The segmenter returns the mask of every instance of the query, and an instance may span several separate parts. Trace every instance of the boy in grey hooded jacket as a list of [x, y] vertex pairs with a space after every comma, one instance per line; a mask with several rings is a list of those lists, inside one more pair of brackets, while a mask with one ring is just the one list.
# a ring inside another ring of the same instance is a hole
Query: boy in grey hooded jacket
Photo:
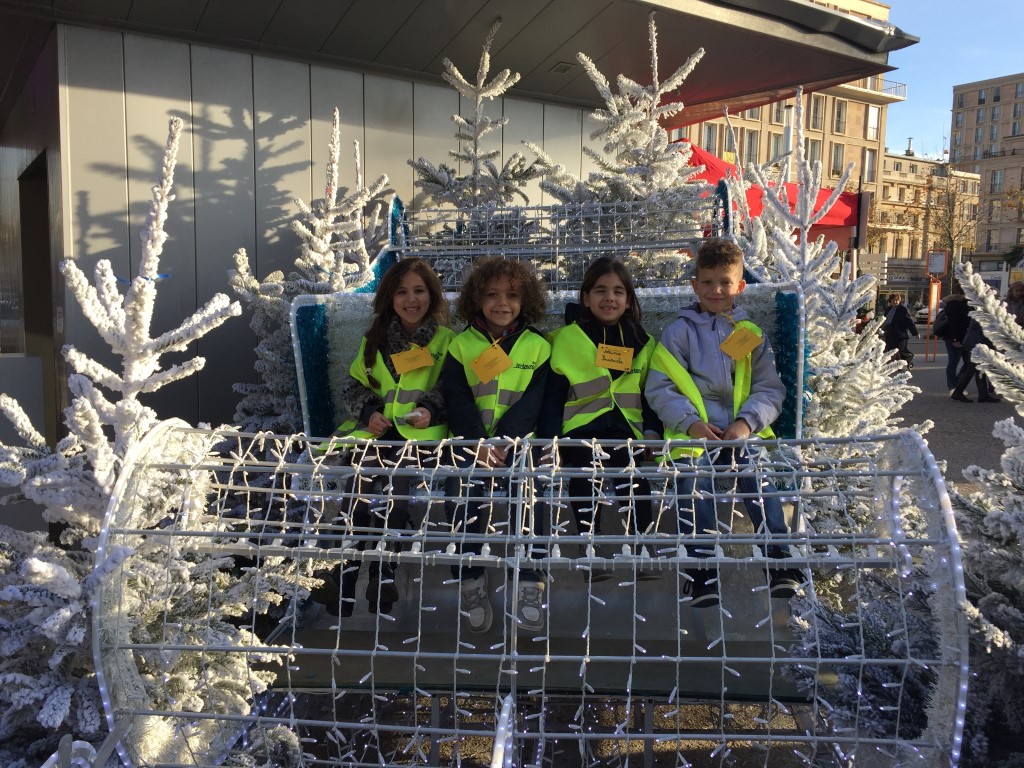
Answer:
[[[665, 330], [650, 369], [645, 389], [647, 400], [664, 424], [667, 438], [705, 440], [705, 448], [679, 448], [672, 451], [672, 459], [697, 467], [699, 477], [683, 476], [676, 479], [680, 535], [717, 533], [712, 465], [735, 465], [741, 472], [736, 482], [754, 526], [771, 534], [787, 535], [788, 531], [778, 495], [767, 479], [761, 477], [754, 466], [762, 451], [755, 445], [714, 447], [716, 441], [745, 440], [752, 436], [774, 437], [769, 425], [779, 416], [786, 392], [776, 368], [774, 356], [767, 340], [734, 301], [747, 285], [742, 278], [742, 254], [734, 242], [716, 239], [704, 242], [697, 256], [696, 276], [691, 283], [699, 301], [682, 309], [674, 322]], [[687, 572], [693, 583], [693, 607], [708, 607], [720, 603], [714, 572], [694, 569]], [[791, 597], [802, 581], [800, 572], [787, 569], [771, 569], [770, 592], [773, 597]], [[789, 556], [788, 546], [769, 544], [765, 549], [768, 557], [781, 559]], [[690, 547], [691, 555], [705, 558], [714, 552]]]

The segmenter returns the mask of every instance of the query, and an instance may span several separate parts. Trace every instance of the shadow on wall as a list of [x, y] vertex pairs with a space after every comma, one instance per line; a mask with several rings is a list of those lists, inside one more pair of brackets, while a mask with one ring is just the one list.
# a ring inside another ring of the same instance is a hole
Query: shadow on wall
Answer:
[[[290, 160], [304, 142], [280, 140], [308, 124], [308, 117], [260, 115], [255, 126], [251, 108], [197, 106], [195, 115], [170, 110], [167, 118], [180, 117], [187, 126], [174, 175], [174, 198], [169, 205], [165, 230], [168, 235], [160, 262], [161, 277], [152, 324], [152, 336], [175, 327], [217, 292], [236, 299], [227, 282], [235, 251], [244, 246], [259, 278], [279, 269], [289, 273], [300, 246], [289, 225], [296, 212], [292, 193], [282, 183], [288, 176], [310, 170], [312, 159]], [[169, 366], [201, 354], [207, 363], [198, 376], [185, 378], [143, 398], [162, 418], [179, 417], [191, 423], [232, 423], [238, 397], [232, 390], [233, 383], [254, 382], [255, 339], [245, 315], [216, 329], [184, 353], [169, 354], [164, 359]], [[147, 220], [151, 198], [147, 193], [160, 175], [165, 137], [135, 135], [129, 140], [147, 161], [135, 163], [128, 170], [128, 184], [133, 193], [129, 205], [129, 237], [138, 238]], [[108, 254], [89, 250], [91, 242], [107, 240], [118, 244], [109, 250], [123, 254], [124, 211], [97, 213], [91, 209], [89, 192], [80, 190], [76, 197], [77, 238], [75, 255], [88, 255], [91, 262]], [[123, 292], [138, 269], [142, 251], [138, 239], [131, 244], [131, 274], [117, 275]], [[91, 169], [120, 180], [126, 176], [123, 166], [96, 164]], [[105, 345], [94, 355], [103, 363], [115, 363]]]

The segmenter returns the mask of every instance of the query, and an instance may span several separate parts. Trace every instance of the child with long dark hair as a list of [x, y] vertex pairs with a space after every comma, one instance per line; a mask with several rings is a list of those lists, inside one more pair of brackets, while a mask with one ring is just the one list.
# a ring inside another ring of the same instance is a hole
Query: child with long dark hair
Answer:
[[[592, 467], [602, 450], [609, 457], [599, 459], [604, 468], [626, 468], [636, 460], [624, 445], [613, 450], [601, 446], [600, 440], [660, 439], [662, 424], [642, 394], [656, 341], [641, 326], [641, 308], [627, 267], [609, 256], [594, 260], [584, 275], [579, 292], [579, 305], [569, 305], [567, 315], [578, 311], [579, 317], [554, 335], [549, 378], [538, 436], [596, 440], [593, 448], [572, 446], [558, 449], [563, 467]], [[596, 500], [601, 497], [603, 480], [571, 475], [568, 488], [579, 534], [592, 536], [600, 534], [600, 510]], [[611, 489], [627, 512], [626, 532], [644, 532], [653, 521], [649, 482], [639, 477], [629, 487]], [[588, 572], [591, 582], [610, 578], [611, 571], [601, 570]]]
[[[385, 273], [374, 296], [373, 317], [345, 382], [341, 385], [341, 398], [354, 423], [354, 430], [344, 430], [348, 436], [387, 441], [442, 440], [448, 433], [445, 402], [436, 386], [449, 345], [455, 334], [447, 327], [448, 311], [439, 278], [426, 262], [415, 258], [400, 260]], [[408, 520], [407, 501], [390, 502], [382, 509], [372, 509], [366, 492], [373, 490], [374, 473], [358, 474], [351, 490], [350, 521], [355, 530], [404, 528]], [[389, 613], [399, 596], [391, 564], [373, 562], [365, 595], [371, 612]], [[387, 449], [372, 442], [356, 446], [353, 459], [363, 470], [396, 461], [397, 448]], [[342, 616], [351, 614], [359, 561], [344, 564], [340, 574]], [[392, 481], [391, 494], [407, 497], [410, 478], [395, 476]], [[359, 548], [364, 550], [367, 540], [359, 540]]]

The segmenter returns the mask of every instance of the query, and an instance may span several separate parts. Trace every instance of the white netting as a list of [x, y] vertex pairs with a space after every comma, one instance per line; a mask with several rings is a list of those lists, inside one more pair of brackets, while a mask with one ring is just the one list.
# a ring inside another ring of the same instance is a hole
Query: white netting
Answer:
[[[255, 638], [247, 645], [226, 642], [216, 626], [181, 634], [175, 597], [190, 594], [185, 583], [163, 594], [162, 640], [139, 642], [118, 572], [108, 574], [97, 605], [97, 656], [113, 720], [130, 722], [124, 755], [134, 764], [279, 765], [513, 765], [803, 765], [807, 764], [934, 765], [956, 763], [966, 679], [966, 629], [958, 609], [964, 593], [948, 499], [933, 459], [917, 434], [852, 441], [779, 441], [746, 466], [725, 462], [699, 470], [652, 460], [667, 444], [497, 441], [509, 450], [508, 466], [490, 470], [467, 459], [476, 443], [363, 443], [325, 456], [298, 437], [211, 432], [164, 425], [127, 467], [105, 523], [103, 551], [122, 545], [143, 549], [154, 583], [214, 577], [212, 569], [181, 569], [179, 561], [220, 558], [227, 571], [250, 575], [248, 601], [260, 604], [262, 585], [296, 562], [288, 605], [274, 621], [239, 617]], [[692, 505], [684, 478], [714, 476], [717, 531], [679, 534], [678, 511]], [[486, 575], [493, 622], [487, 632], [472, 632], [465, 597], [451, 566], [478, 566]], [[236, 662], [253, 678], [275, 671], [274, 683], [226, 703], [216, 692], [209, 669]], [[153, 656], [194, 665], [198, 689], [187, 699], [163, 696], [150, 664]], [[782, 546], [805, 584], [793, 600], [769, 597], [774, 559], [764, 557], [761, 545]], [[781, 502], [793, 534], [755, 532], [741, 502], [750, 495]], [[540, 628], [525, 631], [520, 602], [531, 576], [542, 584], [546, 610]], [[816, 531], [800, 522], [825, 507], [850, 512], [842, 531]], [[154, 483], [181, 498], [178, 512], [154, 522], [150, 511]], [[692, 608], [693, 575], [711, 575], [719, 606]], [[312, 597], [298, 583], [305, 568], [328, 580]], [[737, 477], [769, 481], [750, 493], [737, 490]], [[584, 451], [592, 460], [562, 465], [566, 450]], [[598, 509], [600, 536], [587, 525], [587, 509]], [[827, 593], [840, 610], [826, 611], [818, 597]], [[398, 599], [386, 606], [391, 580], [390, 565]], [[359, 573], [353, 590], [342, 585], [347, 573]]]

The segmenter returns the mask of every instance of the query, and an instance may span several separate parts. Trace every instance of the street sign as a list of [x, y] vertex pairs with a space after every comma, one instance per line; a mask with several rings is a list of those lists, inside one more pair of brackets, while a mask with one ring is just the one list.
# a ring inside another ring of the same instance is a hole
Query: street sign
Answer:
[[938, 278], [944, 277], [947, 273], [948, 265], [948, 252], [944, 250], [936, 250], [934, 251], [929, 251], [927, 257], [927, 268], [930, 276]]

